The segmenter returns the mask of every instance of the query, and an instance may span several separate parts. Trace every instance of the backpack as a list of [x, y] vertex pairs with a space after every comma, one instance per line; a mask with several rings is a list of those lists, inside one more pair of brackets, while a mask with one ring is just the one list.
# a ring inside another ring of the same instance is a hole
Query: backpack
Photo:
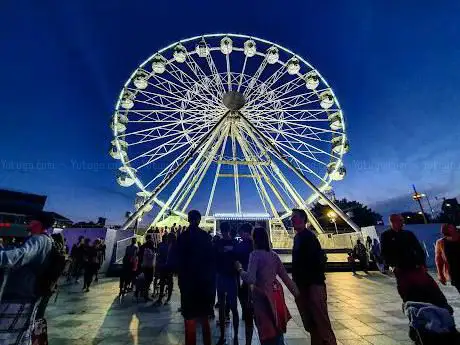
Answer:
[[145, 248], [144, 250], [142, 263], [142, 267], [146, 267], [149, 268], [154, 266], [154, 262], [155, 256], [153, 251], [149, 248]]
[[36, 291], [37, 295], [43, 297], [47, 296], [51, 296], [56, 290], [58, 280], [64, 271], [67, 259], [64, 248], [60, 248], [55, 241], [51, 239], [52, 243], [52, 247], [47, 257], [45, 269], [41, 272], [37, 278], [36, 285]]

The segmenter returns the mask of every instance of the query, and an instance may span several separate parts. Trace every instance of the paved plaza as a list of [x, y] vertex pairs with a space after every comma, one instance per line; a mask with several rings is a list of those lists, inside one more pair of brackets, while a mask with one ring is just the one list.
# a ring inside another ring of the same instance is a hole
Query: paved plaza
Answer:
[[[117, 297], [118, 283], [117, 279], [108, 278], [102, 280], [92, 288], [91, 292], [85, 294], [80, 291], [81, 287], [71, 286], [63, 288], [56, 303], [50, 302], [47, 313], [50, 345], [144, 345], [148, 344], [163, 345], [184, 344], [182, 316], [177, 311], [179, 304], [179, 296], [176, 289], [170, 305], [157, 308], [143, 302], [137, 303], [130, 295], [120, 304]], [[412, 344], [407, 335], [407, 320], [401, 310], [401, 302], [396, 290], [394, 279], [372, 271], [369, 275], [359, 274], [356, 278], [347, 272], [327, 274], [330, 315], [339, 344], [348, 345], [369, 345]], [[289, 324], [288, 331], [285, 337], [287, 345], [310, 344], [309, 336], [303, 329], [298, 311], [295, 306], [292, 296], [287, 293], [288, 305], [293, 317]], [[457, 292], [452, 287], [442, 287], [455, 311], [457, 325], [460, 321], [460, 299]], [[240, 344], [244, 344], [244, 329], [241, 321]], [[218, 340], [217, 329], [213, 321], [214, 341]], [[261, 344], [255, 334], [254, 345]]]

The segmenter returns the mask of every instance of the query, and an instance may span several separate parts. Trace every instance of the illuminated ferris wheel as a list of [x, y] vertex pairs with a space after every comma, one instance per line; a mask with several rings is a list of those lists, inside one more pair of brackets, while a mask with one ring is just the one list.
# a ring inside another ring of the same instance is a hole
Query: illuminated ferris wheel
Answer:
[[[185, 218], [188, 209], [196, 202], [201, 202], [205, 219], [211, 219], [222, 202], [236, 214], [253, 211], [256, 203], [260, 204], [260, 211], [271, 216], [278, 233], [287, 233], [281, 220], [289, 215], [292, 207], [305, 208], [316, 230], [321, 231], [321, 227], [309, 211], [309, 205], [317, 200], [329, 205], [357, 231], [357, 227], [327, 196], [332, 181], [342, 180], [346, 173], [342, 158], [349, 148], [342, 111], [334, 92], [318, 71], [300, 56], [277, 44], [250, 36], [230, 34], [210, 34], [182, 40], [158, 51], [142, 63], [132, 74], [121, 91], [111, 124], [113, 139], [110, 154], [121, 163], [117, 180], [122, 187], [135, 186], [139, 189], [135, 211], [123, 227], [128, 227], [155, 205], [158, 211], [152, 224], [156, 223], [166, 214], [175, 214]], [[228, 186], [216, 193], [222, 183]]]

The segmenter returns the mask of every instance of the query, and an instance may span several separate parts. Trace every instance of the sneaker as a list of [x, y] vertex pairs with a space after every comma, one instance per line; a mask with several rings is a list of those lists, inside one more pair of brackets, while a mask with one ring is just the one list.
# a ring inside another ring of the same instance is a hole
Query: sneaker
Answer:
[[90, 292], [89, 288], [86, 288], [84, 292], [86, 293]]

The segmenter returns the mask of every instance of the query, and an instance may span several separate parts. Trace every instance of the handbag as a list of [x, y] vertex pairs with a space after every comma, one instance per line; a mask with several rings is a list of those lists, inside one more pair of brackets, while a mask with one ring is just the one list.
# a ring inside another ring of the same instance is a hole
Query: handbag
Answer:
[[276, 278], [273, 284], [272, 300], [274, 304], [275, 310], [275, 323], [278, 329], [284, 333], [286, 333], [287, 329], [287, 325], [289, 321], [292, 317], [289, 311], [285, 302], [284, 294], [282, 286]]

